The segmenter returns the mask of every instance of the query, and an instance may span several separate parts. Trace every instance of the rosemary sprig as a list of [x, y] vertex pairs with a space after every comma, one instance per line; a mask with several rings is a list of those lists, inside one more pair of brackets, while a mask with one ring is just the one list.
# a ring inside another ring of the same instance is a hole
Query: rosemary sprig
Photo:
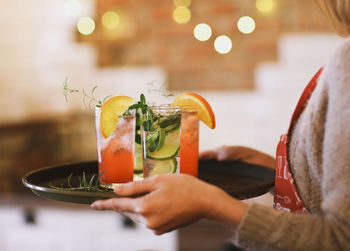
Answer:
[[81, 177], [80, 176], [78, 177], [79, 181], [79, 186], [75, 187], [73, 187], [71, 183], [71, 179], [74, 174], [72, 173], [68, 176], [67, 183], [68, 187], [66, 187], [62, 184], [61, 183], [59, 187], [51, 185], [50, 183], [50, 187], [56, 189], [60, 190], [73, 191], [78, 191], [99, 192], [110, 192], [114, 191], [112, 189], [104, 188], [100, 186], [99, 180], [103, 172], [101, 173], [96, 177], [95, 173], [89, 180], [88, 180], [84, 171]]
[[156, 87], [156, 82], [154, 79], [153, 81], [146, 84], [149, 86], [148, 91], [148, 93], [156, 92], [161, 94], [163, 96], [167, 98], [175, 95], [171, 93], [168, 93], [164, 90], [166, 83], [163, 83], [160, 87]]
[[[63, 84], [63, 94], [65, 97], [67, 103], [68, 101], [68, 95], [71, 93], [77, 93], [83, 96], [83, 102], [86, 109], [92, 109], [92, 104], [95, 103], [95, 106], [101, 107], [103, 104], [111, 95], [108, 96], [103, 99], [103, 101], [100, 100], [95, 97], [95, 92], [98, 86], [94, 86], [90, 92], [89, 95], [85, 90], [85, 89], [80, 90], [76, 89], [73, 89], [69, 87], [67, 82], [67, 78], [66, 78]], [[87, 99], [88, 101], [88, 106], [87, 103]]]

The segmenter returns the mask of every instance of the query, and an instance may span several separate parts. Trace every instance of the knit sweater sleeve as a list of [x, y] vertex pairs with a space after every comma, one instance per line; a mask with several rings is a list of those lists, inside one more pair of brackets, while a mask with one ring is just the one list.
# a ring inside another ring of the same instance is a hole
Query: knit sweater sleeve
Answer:
[[322, 77], [326, 84], [327, 108], [324, 126], [323, 143], [320, 149], [322, 156], [321, 180], [320, 178], [322, 197], [321, 212], [313, 214], [301, 215], [278, 211], [260, 205], [254, 204], [249, 207], [236, 233], [234, 244], [253, 250], [350, 250], [350, 39], [345, 42], [337, 52], [325, 69]]

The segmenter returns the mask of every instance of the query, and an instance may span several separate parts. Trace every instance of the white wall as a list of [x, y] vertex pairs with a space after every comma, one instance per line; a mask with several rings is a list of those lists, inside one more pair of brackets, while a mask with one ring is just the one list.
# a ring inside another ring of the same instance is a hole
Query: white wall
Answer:
[[[77, 89], [91, 90], [95, 84], [99, 86], [95, 95], [102, 98], [108, 95], [125, 94], [138, 99], [139, 93], [145, 93], [150, 99], [159, 101], [159, 97], [151, 96], [147, 93], [147, 83], [156, 80], [158, 84], [165, 83], [167, 76], [161, 67], [155, 66], [150, 67], [106, 68], [101, 69], [96, 67], [96, 52], [89, 44], [77, 44], [74, 40], [74, 26], [80, 16], [94, 16], [93, 8], [94, 0], [81, 0], [81, 13], [77, 16], [68, 16], [64, 5], [70, 0], [34, 0], [30, 1], [14, 0], [2, 0], [0, 4], [0, 31], [2, 35], [0, 41], [0, 105], [7, 108], [0, 110], [0, 123], [12, 121], [17, 121], [39, 115], [61, 113], [77, 110], [85, 111], [80, 95], [71, 95], [67, 104], [62, 94], [62, 86], [66, 76], [70, 86]], [[279, 62], [263, 64], [257, 68], [256, 75], [257, 90], [250, 92], [199, 92], [212, 104], [217, 120], [217, 128], [213, 131], [201, 125], [200, 150], [206, 149], [224, 144], [235, 144], [251, 146], [273, 154], [280, 134], [287, 129], [290, 115], [304, 86], [318, 68], [326, 62], [329, 56], [340, 41], [335, 35], [323, 34], [296, 34], [283, 37], [279, 46]]]
[[33, 0], [29, 1], [15, 0], [2, 0], [0, 4], [0, 31], [2, 35], [0, 39], [0, 106], [8, 109], [0, 109], [0, 123], [16, 121], [46, 114], [66, 112], [72, 110], [84, 110], [81, 97], [73, 95], [67, 104], [62, 94], [63, 81], [68, 77], [68, 82], [72, 88], [90, 90], [96, 85], [100, 86], [96, 92], [97, 97], [102, 97], [124, 93], [136, 98], [138, 93], [147, 91], [146, 83], [156, 80], [160, 83], [165, 82], [166, 74], [157, 66], [137, 68], [122, 68], [116, 69], [110, 68], [100, 69], [96, 68], [96, 50], [88, 44], [76, 43], [74, 37], [74, 27], [80, 17], [89, 16], [94, 16], [93, 8], [96, 1], [90, 0], [81, 0], [81, 13], [77, 16], [68, 16], [64, 5], [70, 0]]

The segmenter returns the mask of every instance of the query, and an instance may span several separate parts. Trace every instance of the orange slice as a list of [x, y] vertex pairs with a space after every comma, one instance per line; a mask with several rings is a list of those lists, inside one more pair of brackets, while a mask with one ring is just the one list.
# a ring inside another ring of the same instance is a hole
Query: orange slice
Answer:
[[199, 119], [206, 124], [209, 128], [214, 129], [215, 127], [215, 116], [211, 107], [207, 101], [201, 96], [195, 93], [183, 93], [176, 97], [172, 104], [175, 106], [189, 106], [193, 107], [197, 110], [198, 116]]
[[101, 109], [100, 118], [100, 130], [102, 134], [105, 138], [108, 138], [112, 133], [115, 129], [117, 125], [119, 119], [128, 108], [128, 107], [134, 103], [134, 99], [130, 97], [126, 96], [114, 96], [110, 98], [102, 105]]

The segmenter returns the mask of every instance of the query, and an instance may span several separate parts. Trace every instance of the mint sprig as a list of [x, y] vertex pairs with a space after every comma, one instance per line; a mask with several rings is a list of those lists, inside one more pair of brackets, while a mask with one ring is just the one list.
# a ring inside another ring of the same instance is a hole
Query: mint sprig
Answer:
[[[135, 138], [135, 142], [141, 144], [141, 136], [138, 132], [140, 131], [141, 124], [142, 124], [145, 131], [150, 131], [153, 123], [155, 120], [152, 109], [147, 105], [146, 99], [144, 94], [142, 93], [140, 96], [139, 101], [135, 104], [131, 105], [128, 109], [124, 114], [128, 114], [130, 110], [135, 110], [136, 112], [136, 121]], [[146, 115], [148, 111], [148, 115], [146, 119]]]
[[[153, 113], [150, 107], [147, 105], [145, 96], [142, 94], [140, 95], [140, 99], [137, 103], [130, 106], [129, 106], [128, 110], [136, 109], [136, 131], [140, 129], [140, 123], [143, 123], [144, 128], [146, 131], [150, 130], [150, 126], [151, 126], [154, 120], [153, 115]], [[144, 116], [140, 116], [142, 115], [146, 115], [147, 111], [148, 113], [148, 117], [146, 120]], [[127, 110], [126, 113], [128, 112]]]
[[130, 110], [132, 109], [136, 109], [136, 110], [140, 108], [142, 112], [142, 114], [146, 114], [147, 110], [148, 110], [148, 106], [146, 102], [146, 100], [144, 94], [141, 94], [140, 96], [140, 100], [135, 104], [131, 105], [128, 109]]
[[166, 135], [171, 131], [175, 130], [180, 126], [180, 122], [181, 118], [179, 114], [170, 115], [166, 117], [159, 115], [155, 115], [152, 110], [147, 104], [144, 94], [140, 94], [140, 99], [137, 103], [130, 106], [129, 109], [136, 109], [136, 125], [135, 142], [141, 144], [141, 135], [138, 133], [142, 124], [144, 131], [148, 132], [145, 141], [147, 145], [147, 151], [152, 152], [158, 150], [162, 148], [165, 142]]

